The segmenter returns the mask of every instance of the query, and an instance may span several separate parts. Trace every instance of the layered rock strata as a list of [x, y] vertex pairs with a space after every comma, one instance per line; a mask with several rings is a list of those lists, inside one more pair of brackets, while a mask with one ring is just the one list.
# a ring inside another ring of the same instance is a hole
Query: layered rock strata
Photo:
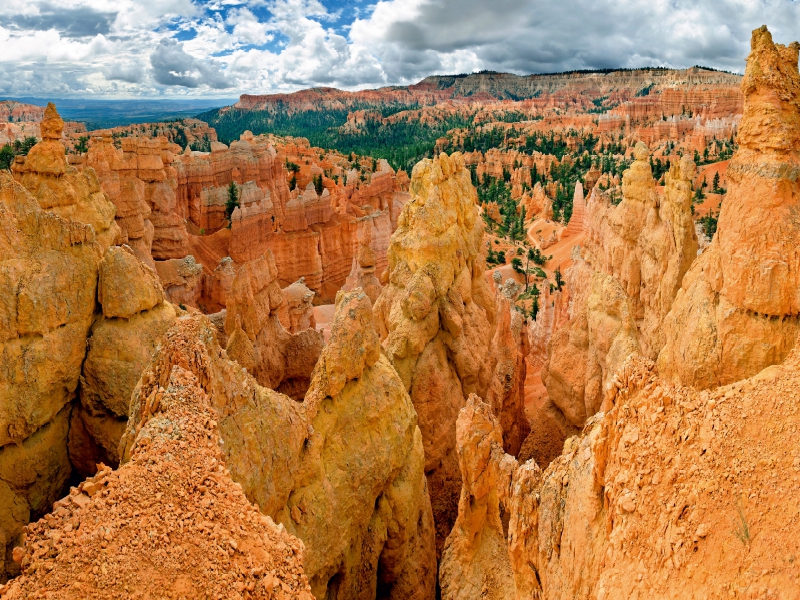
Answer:
[[[235, 182], [244, 188], [244, 205], [261, 202], [261, 198], [267, 198], [271, 209], [270, 219], [274, 215], [279, 222], [283, 220], [284, 208], [289, 199], [286, 171], [273, 146], [267, 141], [247, 131], [228, 147], [223, 147], [210, 153], [191, 152], [180, 155], [175, 163], [177, 178], [177, 202], [179, 213], [208, 234], [225, 226], [224, 207], [229, 183]], [[253, 199], [248, 203], [251, 193]]]
[[353, 262], [350, 273], [341, 289], [345, 291], [350, 291], [356, 288], [361, 288], [370, 298], [373, 303], [377, 300], [383, 288], [375, 273], [378, 260], [376, 254], [372, 248], [373, 229], [372, 218], [359, 219], [358, 238], [358, 249], [353, 258]]
[[143, 261], [183, 258], [188, 254], [188, 238], [184, 222], [176, 196], [177, 182], [177, 173], [173, 163], [175, 159], [174, 151], [180, 149], [165, 138], [122, 137], [120, 150], [116, 148], [110, 135], [101, 133], [92, 140], [86, 159], [86, 165], [95, 169], [105, 191], [117, 207], [119, 224], [123, 231], [123, 241], [131, 246]]
[[800, 165], [796, 149], [800, 146], [800, 77], [798, 73], [798, 53], [800, 46], [796, 42], [787, 47], [773, 42], [770, 33], [763, 27], [754, 31], [742, 88], [745, 99], [744, 112], [737, 139], [739, 146], [727, 169], [728, 193], [720, 211], [718, 229], [710, 245], [689, 271], [669, 316], [664, 323], [665, 345], [658, 358], [659, 370], [673, 381], [704, 388], [727, 384], [753, 375], [768, 365], [781, 362], [794, 345], [800, 329], [800, 255], [796, 246], [800, 235], [800, 193], [796, 173]]

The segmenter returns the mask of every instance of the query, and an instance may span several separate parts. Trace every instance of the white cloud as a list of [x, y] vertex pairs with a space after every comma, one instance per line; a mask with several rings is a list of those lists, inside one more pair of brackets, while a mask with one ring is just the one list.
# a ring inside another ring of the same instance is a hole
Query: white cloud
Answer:
[[408, 84], [434, 73], [451, 73], [487, 69], [527, 73], [577, 69], [660, 65], [682, 67], [697, 64], [742, 71], [752, 29], [766, 22], [777, 40], [785, 43], [800, 37], [800, 3], [789, 0], [571, 0], [545, 3], [539, 0], [389, 0], [330, 9], [317, 0], [16, 0], [0, 4], [0, 93], [6, 95], [79, 94], [196, 94], [267, 93], [323, 85], [355, 89], [387, 84]]

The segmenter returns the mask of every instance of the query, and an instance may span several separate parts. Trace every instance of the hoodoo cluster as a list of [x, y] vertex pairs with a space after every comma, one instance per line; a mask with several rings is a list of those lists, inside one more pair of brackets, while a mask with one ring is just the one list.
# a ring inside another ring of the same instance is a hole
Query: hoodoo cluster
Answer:
[[[679, 90], [626, 103], [604, 119], [645, 119], [660, 111], [662, 128], [678, 130], [677, 105], [703, 105], [703, 127], [741, 108], [736, 150], [727, 166], [727, 192], [711, 242], [703, 241], [693, 218], [698, 169], [688, 152], [660, 173], [649, 145], [656, 127], [641, 127], [623, 173], [601, 173], [593, 167], [573, 191], [569, 225], [552, 224], [562, 193], [535, 174], [570, 167], [540, 153], [441, 152], [414, 165], [410, 178], [378, 160], [365, 170], [343, 155], [310, 147], [306, 140], [244, 134], [228, 147], [197, 122], [210, 152], [182, 149], [167, 138], [93, 132], [86, 155], [65, 154], [62, 120], [51, 103], [40, 116], [41, 141], [0, 173], [0, 578], [1, 598], [252, 598], [442, 600], [598, 598], [793, 598], [800, 594], [800, 249], [800, 102], [799, 45], [781, 46], [764, 27], [755, 30], [740, 93], [729, 91], [730, 75], [720, 73], [704, 92]], [[557, 282], [528, 291], [529, 277], [486, 265], [500, 243], [485, 229], [498, 219], [527, 219], [526, 246], [559, 254]], [[507, 199], [484, 201], [489, 178], [504, 179], [521, 212], [509, 214]], [[432, 101], [446, 93], [429, 82], [412, 91]], [[272, 99], [250, 96], [241, 103], [270, 110]], [[345, 127], [358, 130], [371, 115], [360, 111]], [[538, 313], [524, 311], [534, 294]]]

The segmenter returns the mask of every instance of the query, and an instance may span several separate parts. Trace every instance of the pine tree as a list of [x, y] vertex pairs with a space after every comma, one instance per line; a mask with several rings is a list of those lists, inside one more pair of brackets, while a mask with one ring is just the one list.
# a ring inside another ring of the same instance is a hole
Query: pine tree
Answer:
[[229, 221], [228, 228], [232, 227], [230, 221], [234, 211], [239, 205], [239, 191], [235, 182], [233, 180], [228, 187], [228, 198], [226, 202], [225, 215], [227, 220]]
[[538, 314], [539, 308], [539, 304], [538, 295], [535, 295], [533, 298], [530, 314], [531, 318], [535, 320]]

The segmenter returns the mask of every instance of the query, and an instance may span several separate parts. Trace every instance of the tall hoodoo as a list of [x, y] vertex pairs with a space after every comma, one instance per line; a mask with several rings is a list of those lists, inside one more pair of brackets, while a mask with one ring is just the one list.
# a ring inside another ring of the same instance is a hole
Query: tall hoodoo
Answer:
[[677, 293], [682, 279], [697, 255], [697, 240], [691, 215], [691, 182], [694, 176], [694, 163], [686, 156], [667, 173], [664, 199], [657, 194], [649, 161], [649, 150], [642, 142], [636, 145], [633, 164], [623, 175], [623, 200], [616, 206], [596, 187], [588, 207], [586, 247], [566, 274], [570, 294], [569, 321], [554, 333], [542, 371], [542, 377], [552, 401], [563, 413], [569, 425], [581, 427], [586, 420], [600, 409], [604, 391], [616, 371], [630, 355], [637, 354], [654, 360], [664, 344], [662, 325]]
[[463, 486], [459, 502], [458, 518], [445, 544], [440, 571], [440, 581], [443, 600], [468, 600], [479, 598], [500, 600], [514, 597], [515, 588], [501, 513], [501, 505], [507, 508], [511, 489], [512, 477], [518, 466], [517, 461], [511, 456], [503, 452], [503, 431], [495, 418], [491, 407], [473, 394], [468, 399], [458, 418], [456, 435], [460, 469], [463, 477]]
[[798, 73], [799, 44], [795, 42], [787, 47], [774, 43], [765, 26], [753, 32], [742, 89], [745, 99], [744, 112], [738, 135], [739, 147], [728, 168], [728, 192], [720, 213], [717, 232], [711, 244], [690, 270], [664, 327], [666, 344], [658, 359], [659, 371], [674, 380], [689, 385], [707, 387], [729, 383], [755, 374], [765, 367], [782, 361], [795, 343], [800, 327], [800, 186], [797, 175], [800, 164], [800, 79]]
[[471, 392], [484, 397], [492, 373], [487, 357], [492, 337], [495, 308], [493, 296], [484, 277], [485, 263], [481, 255], [483, 227], [477, 214], [476, 193], [460, 153], [422, 161], [414, 167], [411, 184], [411, 199], [403, 209], [389, 247], [389, 282], [374, 305], [375, 321], [385, 349], [410, 395], [418, 416], [425, 450], [425, 465], [437, 529], [437, 545], [443, 543], [455, 520], [461, 481], [455, 447], [455, 426], [458, 413]]
[[92, 169], [81, 172], [67, 164], [65, 148], [60, 141], [64, 123], [53, 104], [48, 103], [41, 126], [43, 140], [34, 146], [26, 157], [17, 157], [12, 166], [14, 176], [38, 201], [41, 208], [64, 218], [91, 225], [95, 232], [97, 241], [103, 252], [120, 238], [121, 230], [115, 222], [115, 208], [102, 191], [96, 173]]

